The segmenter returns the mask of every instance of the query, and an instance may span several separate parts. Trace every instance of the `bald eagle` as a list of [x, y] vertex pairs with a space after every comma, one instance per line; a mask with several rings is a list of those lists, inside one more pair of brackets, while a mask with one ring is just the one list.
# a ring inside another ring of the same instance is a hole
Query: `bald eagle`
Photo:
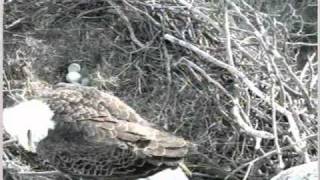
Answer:
[[23, 119], [15, 120], [4, 117], [4, 126], [6, 130], [17, 138], [24, 148], [37, 153], [44, 160], [46, 160], [57, 169], [73, 177], [78, 177], [84, 179], [105, 179], [120, 180], [141, 178], [149, 176], [164, 169], [177, 167], [186, 155], [189, 149], [190, 143], [182, 138], [170, 134], [158, 128], [153, 124], [145, 120], [130, 107], [118, 98], [109, 93], [100, 91], [95, 88], [68, 84], [63, 83], [55, 86], [53, 89], [40, 92], [38, 97], [31, 101], [39, 105], [35, 112], [34, 116], [41, 116], [41, 113], [51, 114], [48, 120]]

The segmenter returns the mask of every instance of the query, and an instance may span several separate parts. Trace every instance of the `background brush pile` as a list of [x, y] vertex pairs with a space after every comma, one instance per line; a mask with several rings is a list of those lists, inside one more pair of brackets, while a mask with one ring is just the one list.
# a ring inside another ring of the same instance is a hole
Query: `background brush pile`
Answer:
[[[226, 1], [216, 0], [209, 1], [161, 0], [148, 1], [134, 0], [92, 0], [88, 1], [66, 0], [44, 1], [30, 0], [5, 0], [4, 53], [4, 106], [9, 107], [33, 95], [32, 88], [45, 86], [65, 81], [68, 65], [75, 62], [81, 64], [83, 76], [89, 79], [89, 85], [102, 90], [110, 91], [123, 100], [145, 118], [174, 133], [198, 144], [198, 151], [186, 158], [186, 164], [194, 173], [194, 179], [228, 178], [232, 179], [269, 179], [283, 169], [316, 159], [317, 130], [316, 113], [316, 86], [317, 82], [316, 43], [316, 13], [317, 5], [316, 1], [279, 1], [243, 0]], [[30, 174], [19, 175], [25, 179], [36, 178], [58, 179], [56, 174], [44, 175], [32, 173], [50, 170], [45, 164], [38, 162], [37, 157], [26, 153], [16, 144], [9, 140], [5, 145], [6, 179], [18, 177], [17, 171], [25, 168]]]

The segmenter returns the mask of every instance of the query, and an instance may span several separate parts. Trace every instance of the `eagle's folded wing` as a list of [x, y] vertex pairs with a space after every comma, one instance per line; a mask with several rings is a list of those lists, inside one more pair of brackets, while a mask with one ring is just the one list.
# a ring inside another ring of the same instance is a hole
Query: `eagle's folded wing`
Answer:
[[89, 119], [81, 122], [84, 124], [83, 131], [87, 133], [86, 140], [88, 141], [98, 143], [108, 143], [107, 140], [112, 139], [116, 141], [120, 145], [127, 146], [138, 154], [142, 157], [147, 159], [151, 162], [156, 163], [164, 163], [168, 165], [173, 163], [176, 165], [186, 154], [188, 150], [189, 142], [183, 139], [172, 135], [166, 132], [148, 126], [142, 125], [138, 123], [124, 121], [101, 117], [93, 120]]
[[[160, 130], [137, 114], [134, 110], [119, 99], [111, 94], [105, 93], [89, 87], [67, 86], [61, 86], [52, 91], [43, 93], [42, 97], [55, 113], [53, 119], [56, 123], [55, 129], [39, 144], [39, 152], [64, 172], [81, 176], [94, 176], [98, 175], [111, 177], [114, 175], [118, 176], [124, 173], [124, 177], [139, 177], [151, 174], [167, 167], [176, 167], [187, 153], [189, 143], [183, 139]], [[100, 165], [103, 161], [104, 165]]]

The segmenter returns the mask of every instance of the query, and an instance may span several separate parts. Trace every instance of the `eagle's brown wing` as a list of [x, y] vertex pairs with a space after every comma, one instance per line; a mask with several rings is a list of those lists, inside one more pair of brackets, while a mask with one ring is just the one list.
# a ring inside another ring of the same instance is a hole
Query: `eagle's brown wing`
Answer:
[[101, 176], [118, 179], [116, 178], [143, 177], [154, 173], [164, 168], [177, 166], [188, 151], [188, 142], [181, 138], [172, 135], [168, 133], [154, 128], [131, 108], [116, 97], [110, 94], [99, 91], [93, 88], [74, 86], [62, 86], [49, 93], [44, 93], [43, 97], [50, 106], [55, 112], [54, 120], [57, 122], [55, 129], [47, 135], [49, 136], [41, 142], [38, 147], [38, 152], [59, 169], [70, 174], [84, 177]]

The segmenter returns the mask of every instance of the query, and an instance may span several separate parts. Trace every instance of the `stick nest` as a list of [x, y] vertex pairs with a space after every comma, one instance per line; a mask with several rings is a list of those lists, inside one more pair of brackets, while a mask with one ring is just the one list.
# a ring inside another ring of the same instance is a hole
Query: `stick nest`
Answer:
[[[94, 0], [86, 1], [64, 0], [49, 1], [23, 0], [5, 1], [4, 44], [4, 106], [8, 107], [31, 97], [33, 87], [43, 87], [64, 81], [68, 65], [74, 62], [81, 64], [83, 68], [82, 74], [90, 79], [90, 85], [102, 90], [111, 91], [125, 101], [144, 117], [160, 126], [197, 144], [198, 149], [187, 157], [186, 164], [194, 173], [194, 179], [206, 179], [221, 178], [240, 179], [244, 178], [255, 179], [273, 176], [284, 168], [316, 159], [316, 88], [317, 81], [316, 48], [316, 19], [311, 12], [316, 13], [316, 2], [308, 1], [307, 3], [289, 2], [247, 1], [243, 0], [229, 1], [203, 1], [197, 0], [190, 2], [182, 0], [173, 1], [165, 0], [144, 1], [136, 0]], [[20, 156], [22, 151], [16, 143], [10, 143], [10, 138], [7, 138], [5, 169], [8, 178], [57, 179], [58, 175], [42, 172], [52, 170], [39, 162], [32, 155]]]

